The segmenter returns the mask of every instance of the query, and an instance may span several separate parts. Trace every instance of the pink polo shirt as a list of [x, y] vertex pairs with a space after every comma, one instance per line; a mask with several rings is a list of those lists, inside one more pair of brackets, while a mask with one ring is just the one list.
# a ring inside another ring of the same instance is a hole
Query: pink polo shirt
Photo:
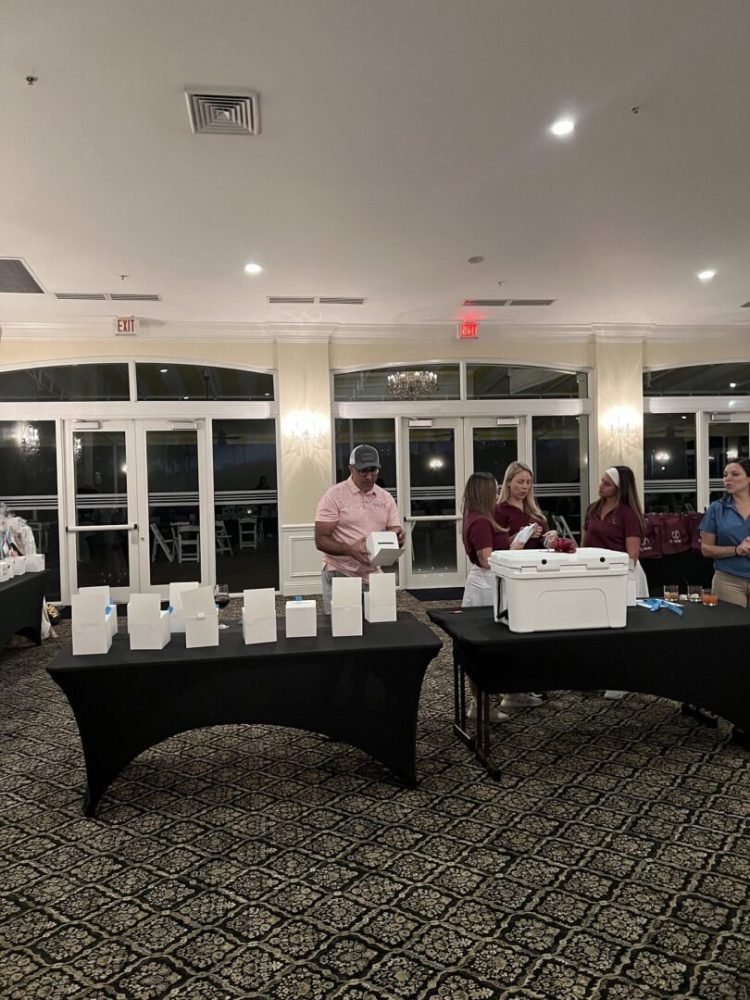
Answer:
[[[337, 523], [333, 535], [334, 540], [350, 545], [373, 531], [382, 531], [390, 527], [400, 526], [400, 518], [395, 501], [387, 491], [376, 485], [367, 493], [360, 491], [350, 478], [329, 488], [321, 498], [315, 513], [315, 522]], [[381, 572], [380, 568], [363, 564], [348, 556], [323, 553], [325, 569], [338, 570], [349, 576], [366, 576], [373, 572]]]

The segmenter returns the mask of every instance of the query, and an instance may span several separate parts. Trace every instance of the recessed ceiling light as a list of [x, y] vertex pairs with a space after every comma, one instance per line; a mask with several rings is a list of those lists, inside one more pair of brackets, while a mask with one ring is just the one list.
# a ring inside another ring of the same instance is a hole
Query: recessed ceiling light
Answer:
[[570, 135], [575, 129], [575, 121], [569, 118], [562, 118], [553, 123], [550, 127], [550, 131], [557, 137], [564, 137]]
[[473, 264], [480, 263], [484, 261], [484, 257], [477, 255], [468, 258], [468, 263]]
[[168, 372], [168, 369], [166, 368], [162, 368], [159, 370], [161, 374], [164, 374]]
[[729, 383], [729, 387], [732, 389], [736, 388], [737, 384], [735, 381]]
[[245, 273], [252, 275], [258, 275], [262, 273], [263, 269], [260, 265], [256, 263], [251, 262], [246, 264], [244, 268]]
[[709, 282], [716, 276], [716, 271], [712, 269], [707, 269], [697, 273], [698, 279], [702, 282]]

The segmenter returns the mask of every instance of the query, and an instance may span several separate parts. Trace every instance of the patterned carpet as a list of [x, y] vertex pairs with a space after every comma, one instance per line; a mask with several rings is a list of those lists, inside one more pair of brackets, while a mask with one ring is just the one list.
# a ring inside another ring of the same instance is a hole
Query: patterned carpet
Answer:
[[[422, 695], [418, 736], [419, 788], [404, 790], [364, 753], [304, 732], [263, 727], [221, 727], [177, 736], [139, 757], [111, 787], [93, 821], [82, 817], [83, 766], [77, 729], [66, 701], [43, 669], [69, 630], [63, 622], [57, 642], [0, 653], [0, 993], [3, 997], [248, 998], [363, 1000], [490, 1000], [497, 997], [740, 1000], [750, 995], [750, 752], [729, 743], [727, 726], [706, 730], [667, 701], [634, 694], [612, 703], [592, 693], [556, 692], [545, 706], [515, 712], [510, 722], [495, 729], [494, 755], [503, 770], [500, 782], [488, 780], [452, 734], [452, 675], [449, 643], [429, 668]], [[403, 594], [399, 605], [424, 619], [425, 605]]]

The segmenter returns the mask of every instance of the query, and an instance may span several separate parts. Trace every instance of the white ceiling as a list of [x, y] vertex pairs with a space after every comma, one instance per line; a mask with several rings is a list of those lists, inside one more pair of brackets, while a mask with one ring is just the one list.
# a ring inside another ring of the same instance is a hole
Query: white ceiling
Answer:
[[[209, 323], [434, 324], [460, 318], [464, 298], [553, 298], [554, 306], [470, 311], [500, 323], [719, 325], [750, 324], [750, 227], [750, 2], [743, 0], [0, 0], [0, 257], [23, 257], [47, 295], [0, 294], [0, 323], [59, 323], [131, 312], [154, 321]], [[262, 133], [256, 137], [193, 136], [183, 90], [192, 86], [250, 88], [260, 94]], [[158, 292], [164, 301], [126, 308], [107, 302], [59, 302], [53, 292]], [[365, 296], [365, 306], [283, 306], [267, 304], [268, 295]], [[551, 137], [547, 126], [564, 111], [578, 118], [576, 134], [564, 142]], [[711, 285], [700, 284], [695, 272], [712, 266], [718, 273]], [[249, 259], [266, 268], [256, 279], [242, 273]]]

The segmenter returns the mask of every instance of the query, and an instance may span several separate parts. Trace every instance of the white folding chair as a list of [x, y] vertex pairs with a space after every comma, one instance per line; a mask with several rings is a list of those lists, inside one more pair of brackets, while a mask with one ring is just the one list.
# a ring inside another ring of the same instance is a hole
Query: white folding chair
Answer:
[[258, 517], [244, 517], [239, 520], [239, 544], [240, 550], [247, 548], [257, 549], [258, 543]]
[[153, 535], [153, 542], [151, 558], [152, 563], [156, 560], [158, 550], [161, 549], [166, 556], [169, 562], [174, 562], [174, 541], [165, 539], [157, 525], [152, 523], [150, 529]]
[[233, 556], [233, 549], [230, 537], [223, 520], [216, 520], [215, 523], [216, 546], [218, 554], [228, 553]]

